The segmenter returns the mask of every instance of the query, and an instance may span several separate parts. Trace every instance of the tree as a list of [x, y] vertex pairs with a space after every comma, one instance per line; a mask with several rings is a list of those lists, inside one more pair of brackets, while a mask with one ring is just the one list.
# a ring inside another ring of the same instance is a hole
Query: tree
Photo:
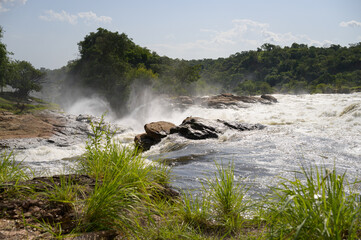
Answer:
[[8, 68], [9, 61], [8, 58], [8, 52], [7, 52], [5, 44], [2, 43], [1, 40], [3, 36], [3, 29], [0, 25], [0, 88], [2, 93], [3, 91], [3, 87], [7, 85], [7, 78], [6, 76]]
[[44, 73], [34, 68], [29, 62], [25, 61], [15, 61], [9, 64], [10, 70], [10, 86], [16, 89], [16, 94], [20, 99], [27, 98], [31, 91], [41, 91], [41, 78], [43, 77]]
[[96, 32], [92, 32], [85, 37], [84, 40], [78, 43], [79, 48], [80, 58], [74, 62], [69, 73], [69, 77], [66, 83], [65, 88], [69, 85], [74, 85], [73, 78], [80, 87], [90, 89], [94, 92], [106, 98], [109, 102], [112, 108], [120, 115], [127, 112], [127, 103], [133, 82], [140, 77], [144, 81], [151, 82], [150, 78], [157, 77], [152, 68], [156, 64], [159, 59], [157, 55], [144, 48], [137, 45], [124, 33], [112, 32], [102, 28], [98, 28]]

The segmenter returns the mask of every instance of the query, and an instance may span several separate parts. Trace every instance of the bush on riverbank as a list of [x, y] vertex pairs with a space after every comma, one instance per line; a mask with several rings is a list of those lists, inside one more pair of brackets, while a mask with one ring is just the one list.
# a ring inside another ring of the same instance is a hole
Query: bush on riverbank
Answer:
[[39, 111], [41, 111], [47, 109], [51, 110], [54, 109], [59, 109], [59, 105], [52, 103], [48, 103], [38, 98], [33, 97], [29, 97], [25, 99], [21, 99], [17, 98], [15, 93], [9, 92], [2, 92], [4, 93], [0, 93], [0, 113], [1, 111], [10, 112], [16, 114], [33, 113]]
[[[301, 168], [294, 179], [283, 179], [279, 187], [271, 188], [271, 194], [260, 201], [251, 201], [246, 197], [247, 189], [244, 184], [235, 181], [232, 165], [228, 167], [217, 165], [217, 171], [214, 177], [207, 180], [199, 196], [186, 193], [180, 196], [168, 187], [170, 175], [169, 168], [155, 162], [148, 162], [135, 149], [123, 148], [117, 143], [111, 141], [112, 134], [102, 122], [93, 126], [93, 136], [89, 140], [84, 157], [79, 160], [78, 174], [39, 179], [33, 182], [23, 182], [13, 187], [3, 183], [22, 179], [22, 174], [10, 174], [14, 178], [4, 178], [11, 173], [21, 169], [19, 164], [9, 161], [12, 156], [4, 154], [0, 159], [0, 166], [7, 166], [5, 171], [0, 171], [0, 197], [2, 204], [13, 202], [20, 212], [9, 208], [0, 212], [0, 219], [19, 219], [19, 228], [25, 228], [28, 232], [36, 228], [41, 239], [61, 238], [79, 235], [86, 233], [110, 238], [114, 237], [130, 239], [283, 239], [357, 239], [361, 237], [361, 207], [360, 196], [354, 189], [355, 185], [347, 182], [345, 174], [338, 175], [335, 169], [330, 170], [323, 168]], [[16, 205], [20, 199], [24, 199], [20, 204]], [[33, 205], [26, 209], [25, 205]]]

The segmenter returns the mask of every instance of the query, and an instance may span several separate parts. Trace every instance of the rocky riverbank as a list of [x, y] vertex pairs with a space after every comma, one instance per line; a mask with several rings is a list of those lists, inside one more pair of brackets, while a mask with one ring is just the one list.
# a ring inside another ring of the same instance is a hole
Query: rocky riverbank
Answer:
[[[81, 115], [75, 116], [56, 111], [45, 110], [34, 114], [27, 114], [19, 115], [8, 112], [0, 112], [0, 149], [25, 149], [39, 147], [37, 146], [51, 145], [59, 147], [65, 147], [86, 141], [87, 137], [92, 134], [90, 122], [99, 122], [99, 119], [89, 115]], [[113, 124], [111, 126], [111, 130], [117, 133], [124, 131], [122, 127]]]

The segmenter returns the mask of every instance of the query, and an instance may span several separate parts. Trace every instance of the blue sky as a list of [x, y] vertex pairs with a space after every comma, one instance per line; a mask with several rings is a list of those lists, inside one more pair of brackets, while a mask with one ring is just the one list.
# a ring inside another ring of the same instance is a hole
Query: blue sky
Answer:
[[156, 52], [160, 55], [165, 55], [173, 58], [194, 59], [226, 57], [237, 52], [257, 49], [265, 42], [283, 46], [290, 45], [294, 42], [317, 46], [327, 46], [331, 44], [339, 44], [346, 47], [351, 43], [361, 42], [361, 0], [305, 0], [301, 1], [283, 0], [216, 0], [127, 0], [0, 0], [0, 24], [5, 32], [2, 40], [7, 46], [8, 51], [14, 52], [13, 59], [30, 61], [37, 68], [43, 67], [52, 69], [61, 67], [78, 57], [78, 50], [77, 43], [91, 32], [95, 32], [98, 27], [102, 27], [112, 31], [124, 32], [137, 44]]

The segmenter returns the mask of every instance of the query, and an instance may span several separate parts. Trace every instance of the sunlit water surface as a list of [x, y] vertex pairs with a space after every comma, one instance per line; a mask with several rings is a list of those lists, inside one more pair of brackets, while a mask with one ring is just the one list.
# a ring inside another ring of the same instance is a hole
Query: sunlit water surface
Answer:
[[[278, 176], [287, 177], [294, 176], [293, 170], [298, 170], [301, 165], [316, 165], [331, 168], [335, 165], [340, 174], [347, 171], [348, 180], [360, 179], [361, 159], [361, 92], [352, 94], [296, 95], [274, 95], [279, 102], [271, 105], [259, 104], [248, 104], [246, 108], [212, 109], [195, 106], [183, 111], [160, 107], [161, 103], [155, 100], [134, 108], [133, 113], [126, 118], [112, 121], [134, 129], [116, 136], [116, 140], [120, 141], [125, 145], [131, 144], [136, 134], [143, 132], [142, 126], [152, 121], [169, 121], [179, 125], [183, 119], [189, 116], [236, 121], [250, 123], [260, 123], [266, 125], [266, 129], [244, 132], [228, 131], [217, 139], [205, 140], [189, 140], [175, 135], [171, 135], [163, 139], [160, 144], [152, 147], [145, 155], [149, 160], [161, 159], [172, 167], [173, 176], [172, 185], [180, 189], [198, 189], [207, 177], [213, 177], [216, 169], [216, 163], [223, 164], [233, 163], [235, 167], [235, 178], [252, 185], [251, 194], [264, 193], [271, 186], [277, 184]], [[84, 143], [74, 146], [62, 148], [45, 146], [18, 152], [16, 155], [38, 172], [50, 174], [66, 172], [69, 167], [75, 167], [75, 162], [70, 158], [81, 155], [84, 151]]]

